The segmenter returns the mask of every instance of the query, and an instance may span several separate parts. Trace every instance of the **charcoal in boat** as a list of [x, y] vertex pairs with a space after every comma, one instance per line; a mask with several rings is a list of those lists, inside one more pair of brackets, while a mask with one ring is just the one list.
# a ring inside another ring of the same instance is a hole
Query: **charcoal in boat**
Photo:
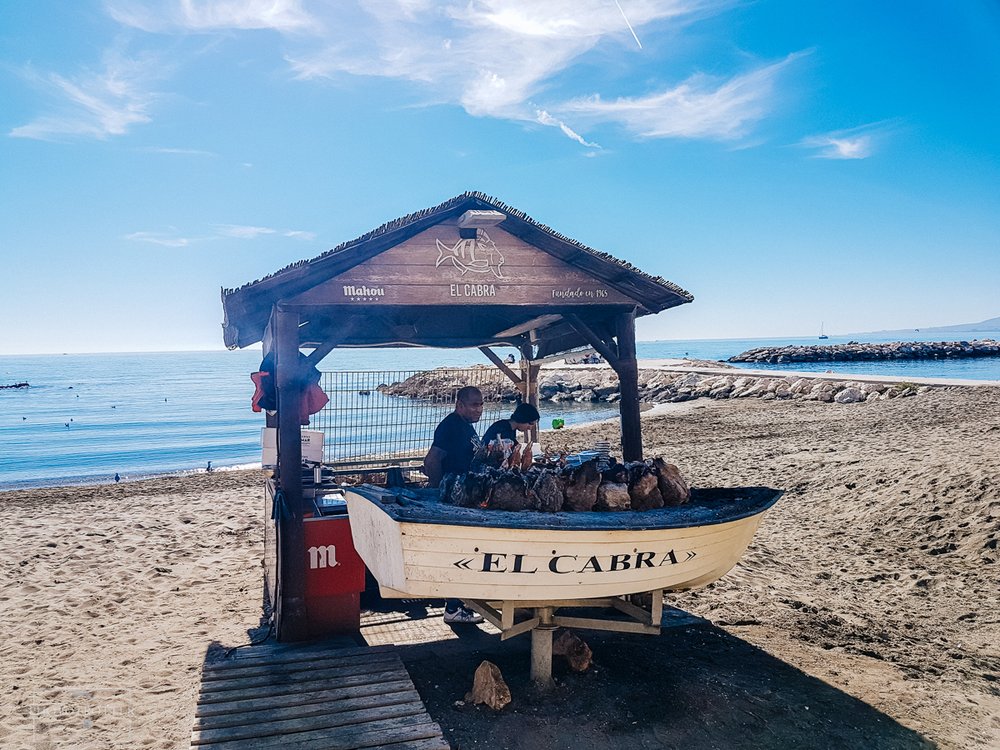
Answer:
[[577, 467], [568, 470], [563, 474], [565, 490], [565, 496], [563, 508], [570, 511], [592, 511], [597, 500], [597, 492], [602, 478], [595, 459], [584, 463]]
[[629, 494], [627, 484], [623, 483], [609, 482], [602, 482], [598, 488], [597, 497], [594, 509], [601, 511], [623, 511], [631, 509], [631, 503]]
[[562, 509], [564, 498], [563, 482], [555, 471], [545, 469], [538, 471], [531, 488], [535, 497], [537, 509], [544, 512], [556, 512]]
[[488, 509], [516, 511], [531, 509], [535, 504], [533, 493], [531, 492], [525, 476], [519, 472], [506, 471], [500, 472], [498, 477], [491, 477], [492, 483], [487, 503]]
[[653, 460], [653, 465], [658, 473], [658, 487], [662, 496], [665, 506], [676, 506], [686, 503], [690, 498], [690, 489], [676, 465], [668, 463], [662, 458], [658, 457]]
[[442, 482], [442, 487], [449, 487], [448, 493], [441, 496], [444, 501], [460, 507], [476, 507], [481, 505], [486, 497], [491, 484], [490, 478], [487, 473], [469, 472], [453, 476], [449, 483]]
[[664, 504], [663, 498], [659, 489], [658, 474], [651, 461], [637, 461], [626, 464], [628, 489], [632, 509], [639, 511], [661, 508]]

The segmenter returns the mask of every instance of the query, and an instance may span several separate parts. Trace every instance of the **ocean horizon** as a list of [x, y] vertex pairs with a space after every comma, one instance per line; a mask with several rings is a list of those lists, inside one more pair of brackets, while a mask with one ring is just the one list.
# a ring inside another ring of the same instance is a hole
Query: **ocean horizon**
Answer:
[[[29, 382], [28, 388], [0, 389], [0, 490], [23, 488], [112, 482], [116, 472], [126, 481], [166, 474], [204, 472], [210, 460], [214, 469], [252, 468], [260, 465], [260, 431], [265, 419], [249, 407], [254, 388], [249, 376], [260, 366], [260, 349], [230, 351], [14, 355], [0, 355], [0, 385]], [[1000, 380], [1000, 357], [861, 362], [820, 362], [783, 365], [747, 364], [744, 369], [841, 373], [859, 375]], [[337, 349], [320, 364], [321, 371], [408, 371], [489, 363], [478, 350], [386, 349]], [[898, 341], [898, 337], [831, 336], [823, 342], [810, 338], [716, 339], [636, 342], [639, 359], [685, 358], [718, 361], [755, 347], [863, 342]], [[570, 425], [617, 415], [616, 405], [546, 404], [542, 424], [558, 416]], [[961, 340], [916, 332], [909, 341]], [[1000, 338], [999, 331], [977, 333], [973, 338]]]

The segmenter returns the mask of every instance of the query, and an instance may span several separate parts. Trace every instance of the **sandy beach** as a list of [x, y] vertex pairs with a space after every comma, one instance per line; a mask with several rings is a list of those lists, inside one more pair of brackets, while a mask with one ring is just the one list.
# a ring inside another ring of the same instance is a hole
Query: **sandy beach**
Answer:
[[[472, 681], [467, 661], [414, 658], [406, 663], [429, 708], [456, 747], [771, 747], [1000, 748], [1000, 567], [1000, 387], [936, 388], [913, 397], [846, 405], [792, 400], [700, 400], [643, 416], [645, 453], [668, 457], [695, 486], [765, 485], [786, 489], [737, 568], [704, 590], [669, 597], [668, 602], [712, 624], [661, 637], [592, 637], [598, 677], [557, 675], [564, 687], [540, 713], [532, 713], [512, 675], [515, 704], [497, 716], [482, 708], [453, 709]], [[259, 472], [220, 472], [113, 485], [0, 492], [1, 658], [5, 695], [0, 713], [0, 746], [7, 748], [186, 748], [205, 659], [267, 632], [261, 626], [262, 493]], [[623, 695], [637, 689], [665, 696], [668, 684], [685, 717], [635, 700], [629, 707], [608, 694], [610, 722], [576, 720], [581, 694], [613, 676], [619, 681], [602, 685]], [[598, 425], [544, 435], [545, 441], [579, 447], [617, 436], [617, 426]], [[676, 681], [698, 670], [702, 703], [678, 702]], [[753, 658], [754, 680], [763, 675], [767, 683], [733, 688], [747, 664]], [[623, 659], [640, 663], [674, 663], [673, 670], [623, 669]], [[552, 707], [562, 695], [565, 711]]]

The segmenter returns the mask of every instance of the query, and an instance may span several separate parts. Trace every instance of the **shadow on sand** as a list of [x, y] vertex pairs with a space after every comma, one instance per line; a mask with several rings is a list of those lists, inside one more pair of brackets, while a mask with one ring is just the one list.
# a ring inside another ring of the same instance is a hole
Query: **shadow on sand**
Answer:
[[[593, 649], [593, 667], [583, 674], [570, 672], [558, 658], [552, 667], [557, 687], [549, 694], [537, 694], [530, 681], [530, 635], [503, 641], [475, 626], [455, 626], [459, 638], [398, 647], [400, 655], [429, 712], [455, 748], [489, 747], [493, 750], [610, 750], [614, 748], [742, 749], [833, 748], [899, 749], [934, 748], [935, 744], [867, 704], [700, 619], [675, 609], [666, 612], [660, 637], [580, 630], [579, 634]], [[512, 702], [500, 712], [462, 702], [474, 672], [483, 659], [498, 665], [512, 693]], [[377, 605], [380, 612], [397, 611], [421, 618], [421, 607], [409, 601]]]
[[[530, 680], [530, 636], [524, 635], [502, 642], [497, 634], [471, 625], [450, 626], [457, 637], [418, 643], [399, 642], [396, 648], [432, 720], [439, 724], [453, 749], [486, 748], [493, 750], [609, 750], [630, 749], [727, 750], [830, 749], [911, 750], [936, 747], [932, 742], [869, 705], [697, 617], [676, 609], [665, 607], [664, 628], [659, 636], [579, 631], [594, 653], [591, 668], [585, 673], [570, 672], [560, 658], [553, 661], [554, 691], [538, 694]], [[383, 600], [369, 592], [363, 601], [363, 615], [397, 623], [401, 631], [440, 629], [442, 600]], [[512, 702], [500, 711], [463, 702], [476, 668], [485, 659], [497, 664], [512, 692]], [[360, 634], [289, 646], [293, 650], [355, 649], [367, 643]], [[207, 650], [205, 664], [234, 658], [217, 642]], [[251, 639], [275, 647], [273, 635], [263, 626], [247, 631]]]

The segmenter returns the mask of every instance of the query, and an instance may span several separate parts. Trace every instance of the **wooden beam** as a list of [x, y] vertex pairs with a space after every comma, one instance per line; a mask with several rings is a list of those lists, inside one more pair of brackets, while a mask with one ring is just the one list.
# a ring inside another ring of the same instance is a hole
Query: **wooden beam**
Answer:
[[504, 361], [487, 346], [480, 346], [479, 349], [492, 362], [516, 385], [521, 385], [523, 381], [521, 377], [514, 373]]
[[[524, 401], [538, 409], [540, 401], [539, 395], [538, 378], [541, 366], [532, 360], [534, 352], [533, 348], [529, 343], [521, 346], [522, 358], [521, 364], [524, 382], [522, 390]], [[539, 423], [527, 433], [531, 443], [538, 442]]]
[[555, 314], [550, 314], [546, 315], [541, 315], [496, 333], [496, 337], [503, 337], [519, 335], [547, 327], [562, 320], [561, 315]]
[[317, 345], [307, 358], [310, 365], [317, 367], [322, 359], [330, 353], [341, 341], [340, 337], [334, 337], [319, 345]]
[[616, 319], [616, 326], [619, 358], [615, 369], [618, 374], [621, 395], [620, 406], [623, 462], [642, 460], [643, 455], [638, 388], [638, 368], [635, 343], [635, 312], [620, 313]]
[[299, 641], [308, 637], [305, 595], [306, 559], [303, 521], [304, 505], [301, 469], [301, 441], [300, 410], [302, 398], [302, 380], [299, 362], [299, 315], [295, 312], [282, 311], [275, 307], [271, 319], [275, 342], [275, 373], [278, 402], [278, 450], [279, 486], [283, 502], [278, 521], [279, 529], [278, 589], [276, 621], [278, 641]]
[[576, 314], [570, 313], [564, 316], [574, 329], [592, 346], [601, 354], [611, 367], [617, 371], [617, 363], [619, 356], [611, 347], [611, 345], [599, 336]]

